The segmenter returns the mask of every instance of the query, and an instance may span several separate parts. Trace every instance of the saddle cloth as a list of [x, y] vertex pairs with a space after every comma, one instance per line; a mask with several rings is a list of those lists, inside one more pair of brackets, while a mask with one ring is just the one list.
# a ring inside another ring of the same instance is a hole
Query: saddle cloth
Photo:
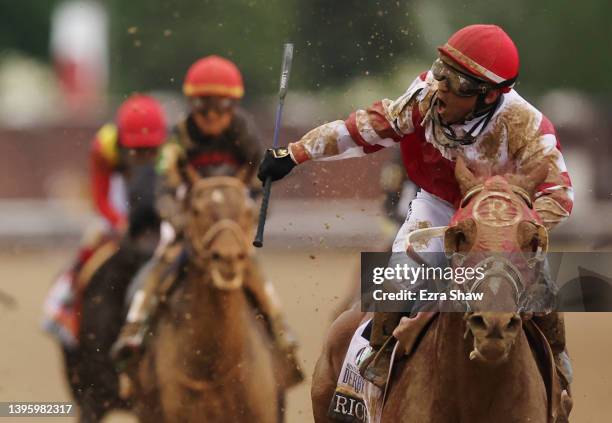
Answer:
[[352, 338], [343, 363], [335, 391], [327, 415], [334, 420], [342, 422], [359, 423], [376, 423], [380, 422], [384, 397], [383, 390], [363, 378], [359, 373], [359, 362], [370, 349], [369, 340], [364, 336], [364, 332], [372, 319], [368, 319], [359, 326]]
[[57, 338], [60, 343], [67, 348], [76, 348], [79, 342], [78, 337], [80, 326], [80, 312], [83, 293], [93, 275], [117, 250], [119, 246], [113, 239], [105, 238], [100, 243], [81, 251], [76, 265], [63, 272], [54, 282], [45, 300], [43, 308], [44, 316], [42, 326], [45, 331]]

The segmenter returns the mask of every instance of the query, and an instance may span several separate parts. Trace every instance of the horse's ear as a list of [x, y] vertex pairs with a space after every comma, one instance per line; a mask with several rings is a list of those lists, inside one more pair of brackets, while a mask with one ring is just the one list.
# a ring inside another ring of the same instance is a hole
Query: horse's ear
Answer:
[[462, 156], [458, 156], [456, 161], [455, 172], [455, 177], [459, 185], [460, 189], [462, 195], [464, 195], [472, 188], [477, 185], [478, 185], [479, 181], [469, 169], [466, 164]]

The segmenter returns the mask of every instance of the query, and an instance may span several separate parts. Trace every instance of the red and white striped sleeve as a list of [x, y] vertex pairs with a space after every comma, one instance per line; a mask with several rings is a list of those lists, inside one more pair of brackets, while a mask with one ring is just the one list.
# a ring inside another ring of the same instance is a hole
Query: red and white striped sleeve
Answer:
[[405, 93], [395, 101], [387, 99], [375, 102], [371, 107], [353, 112], [345, 121], [339, 120], [327, 123], [310, 131], [297, 142], [289, 144], [289, 151], [294, 161], [298, 164], [308, 160], [336, 160], [354, 157], [360, 157], [365, 155], [393, 145], [401, 140], [403, 136], [412, 133], [414, 129], [412, 114], [412, 107], [407, 106], [425, 86], [425, 79], [426, 73], [422, 73], [412, 84]]
[[538, 148], [531, 150], [531, 157], [525, 159], [530, 162], [540, 162], [545, 161], [549, 163], [549, 172], [545, 181], [536, 188], [534, 207], [541, 217], [545, 226], [550, 230], [555, 226], [568, 218], [572, 210], [574, 198], [574, 193], [570, 178], [556, 133], [553, 125], [547, 117], [542, 115], [538, 130], [539, 134], [537, 140]]

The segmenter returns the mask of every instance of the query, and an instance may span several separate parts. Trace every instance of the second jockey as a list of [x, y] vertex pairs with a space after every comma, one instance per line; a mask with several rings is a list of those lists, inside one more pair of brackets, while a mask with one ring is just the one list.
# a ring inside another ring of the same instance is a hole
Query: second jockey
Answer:
[[46, 316], [44, 325], [49, 331], [57, 333], [61, 340], [68, 345], [76, 345], [79, 322], [77, 306], [79, 294], [77, 278], [87, 261], [105, 241], [123, 233], [127, 226], [126, 213], [128, 206], [125, 191], [124, 177], [129, 173], [132, 166], [147, 162], [153, 164], [158, 153], [158, 149], [167, 137], [165, 114], [160, 104], [153, 97], [137, 94], [130, 97], [121, 105], [117, 112], [115, 121], [106, 124], [100, 128], [93, 139], [90, 156], [90, 178], [94, 207], [103, 220], [87, 230], [75, 261], [58, 279], [54, 285], [45, 305]]
[[[545, 162], [550, 170], [545, 182], [536, 189], [534, 206], [549, 231], [568, 217], [573, 206], [573, 190], [553, 125], [542, 113], [519, 95], [513, 88], [519, 69], [519, 56], [515, 44], [500, 27], [493, 25], [472, 25], [459, 30], [443, 45], [438, 48], [438, 56], [430, 69], [417, 77], [397, 100], [384, 99], [376, 102], [369, 108], [357, 110], [346, 119], [330, 122], [312, 130], [287, 147], [267, 151], [259, 170], [258, 178], [277, 180], [285, 176], [296, 166], [311, 160], [334, 160], [362, 156], [399, 143], [405, 170], [410, 178], [420, 189], [394, 241], [393, 252], [403, 252], [407, 234], [420, 227], [448, 225], [462, 197], [453, 171], [457, 157], [462, 156], [470, 168], [485, 174], [503, 174], [509, 171], [525, 173]], [[561, 313], [550, 313], [542, 326], [551, 345], [566, 389], [571, 379], [571, 370], [565, 349], [564, 325]], [[399, 316], [392, 313], [375, 313], [370, 344], [376, 350], [391, 335]], [[376, 368], [377, 363], [371, 363], [367, 373], [375, 376], [377, 385], [386, 380], [386, 367]], [[441, 240], [435, 239], [429, 243], [430, 251], [444, 251]]]
[[[183, 90], [190, 107], [190, 112], [186, 118], [178, 123], [170, 139], [162, 149], [158, 165], [160, 180], [157, 207], [162, 219], [161, 241], [153, 258], [136, 276], [137, 291], [130, 306], [126, 323], [111, 353], [122, 365], [137, 354], [144, 345], [145, 335], [157, 308], [161, 283], [181, 257], [184, 220], [183, 200], [189, 190], [191, 182], [188, 172], [193, 172], [201, 177], [220, 176], [235, 176], [254, 189], [256, 167], [261, 159], [261, 145], [256, 135], [256, 131], [244, 112], [238, 106], [244, 92], [242, 76], [235, 64], [224, 58], [212, 55], [198, 60], [189, 68], [184, 81]], [[257, 262], [250, 259], [246, 288], [254, 299], [258, 309], [264, 316], [276, 345], [288, 360], [290, 385], [302, 380], [301, 370], [295, 356], [297, 345], [290, 332], [282, 314], [272, 286], [264, 278]]]
[[108, 123], [98, 131], [93, 143], [91, 155], [91, 177], [93, 198], [97, 210], [106, 220], [112, 228], [121, 231], [126, 227], [126, 219], [124, 210], [118, 209], [116, 202], [126, 201], [115, 195], [111, 189], [113, 176], [122, 175], [129, 170], [131, 164], [143, 161], [154, 161], [157, 156], [159, 148], [167, 137], [165, 116], [160, 104], [152, 97], [141, 95], [134, 95], [124, 102], [118, 111], [116, 124]]

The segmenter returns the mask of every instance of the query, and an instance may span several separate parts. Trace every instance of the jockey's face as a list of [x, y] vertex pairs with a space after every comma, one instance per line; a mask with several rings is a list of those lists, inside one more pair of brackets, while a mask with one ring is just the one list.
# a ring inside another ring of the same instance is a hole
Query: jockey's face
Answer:
[[458, 70], [462, 67], [447, 57], [441, 57], [432, 65], [432, 70], [438, 86], [437, 97], [436, 111], [439, 115], [443, 123], [448, 124], [462, 123], [470, 113], [474, 111], [479, 93], [484, 92], [485, 93], [484, 103], [488, 105], [494, 103], [500, 94], [499, 90], [486, 86], [488, 85], [464, 74]]
[[235, 100], [222, 97], [195, 97], [190, 100], [191, 107], [196, 125], [203, 134], [211, 136], [217, 136], [224, 132], [229, 126], [234, 114], [235, 104]]
[[477, 95], [466, 97], [456, 95], [451, 91], [447, 81], [438, 81], [437, 103], [435, 107], [443, 123], [448, 124], [460, 123], [474, 110], [477, 99]]

